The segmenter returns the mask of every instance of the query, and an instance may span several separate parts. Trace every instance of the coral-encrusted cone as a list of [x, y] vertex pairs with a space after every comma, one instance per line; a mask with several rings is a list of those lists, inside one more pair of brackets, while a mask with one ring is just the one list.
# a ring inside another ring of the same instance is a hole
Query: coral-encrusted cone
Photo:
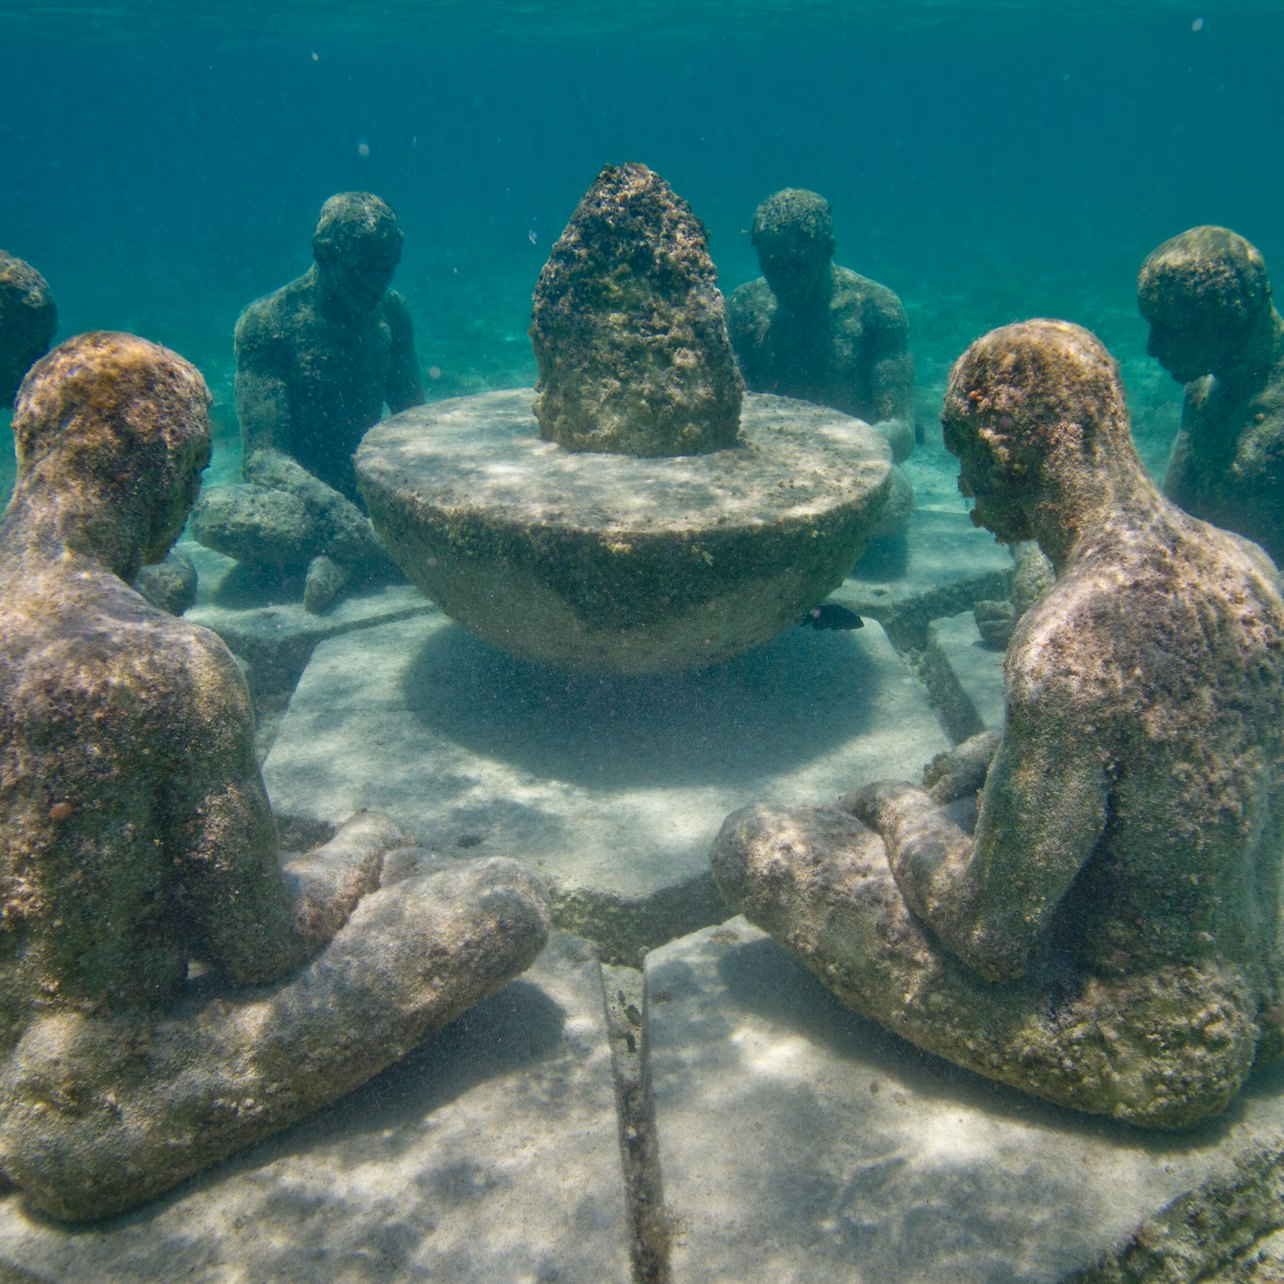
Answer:
[[702, 224], [663, 179], [639, 163], [605, 167], [580, 203], [544, 267], [535, 290], [531, 334], [539, 371], [535, 412], [542, 436], [572, 450], [655, 456], [706, 453], [736, 445], [743, 386], [730, 346], [724, 307]]

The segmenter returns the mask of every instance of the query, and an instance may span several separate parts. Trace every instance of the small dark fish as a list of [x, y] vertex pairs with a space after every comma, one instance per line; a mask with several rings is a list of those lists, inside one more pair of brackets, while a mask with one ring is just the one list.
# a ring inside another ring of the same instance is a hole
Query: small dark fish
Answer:
[[626, 1017], [631, 1024], [635, 1026], [640, 1026], [642, 1021], [640, 1009], [634, 1004], [628, 1004], [624, 1009]]
[[824, 603], [809, 610], [799, 621], [801, 627], [811, 627], [817, 630], [849, 630], [863, 627], [863, 620], [858, 614], [843, 606], [835, 603]]

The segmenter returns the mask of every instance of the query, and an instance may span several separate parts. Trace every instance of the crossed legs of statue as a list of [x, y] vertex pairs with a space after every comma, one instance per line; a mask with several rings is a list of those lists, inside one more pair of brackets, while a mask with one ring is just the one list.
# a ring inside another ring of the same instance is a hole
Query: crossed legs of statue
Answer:
[[251, 988], [194, 981], [189, 997], [154, 1020], [55, 1014], [33, 1024], [13, 1051], [0, 1083], [7, 1109], [0, 1130], [0, 1167], [35, 1206], [58, 1217], [83, 1221], [130, 1209], [218, 1159], [344, 1095], [529, 966], [545, 940], [548, 910], [543, 892], [523, 867], [501, 858], [459, 864], [437, 860], [419, 848], [387, 853], [381, 886], [362, 898], [346, 924], [310, 962], [276, 984]]
[[[1053, 950], [1019, 981], [987, 982], [949, 954], [904, 904], [878, 834], [838, 807], [779, 809], [757, 804], [729, 815], [711, 850], [715, 878], [725, 900], [787, 948], [845, 1004], [924, 1049], [977, 1072], [1065, 1106], [1150, 1127], [1179, 1127], [1224, 1109], [1252, 1068], [1255, 1034], [1243, 985], [1232, 973], [1211, 977], [1189, 968], [1160, 968], [1141, 976], [1087, 977], [1056, 966]], [[1196, 985], [1205, 997], [1199, 1029], [1192, 1028], [1188, 995]]]

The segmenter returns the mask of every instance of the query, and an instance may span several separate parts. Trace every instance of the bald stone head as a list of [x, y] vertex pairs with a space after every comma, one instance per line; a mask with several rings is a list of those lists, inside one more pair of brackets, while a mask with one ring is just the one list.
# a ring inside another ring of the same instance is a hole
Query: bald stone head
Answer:
[[1133, 444], [1117, 364], [1097, 338], [1082, 327], [1056, 320], [1032, 320], [994, 330], [972, 344], [956, 362], [949, 379], [942, 418], [945, 446], [960, 459], [960, 491], [976, 499], [971, 520], [989, 529], [1005, 544], [1035, 538], [1055, 565], [1090, 510], [1130, 490], [1144, 475]]
[[119, 575], [132, 563], [162, 559], [181, 530], [210, 457], [209, 394], [201, 374], [185, 359], [158, 345], [129, 334], [99, 331], [80, 335], [61, 344], [33, 367], [20, 391], [13, 418], [18, 470], [13, 503], [35, 514], [55, 514], [59, 533], [69, 544], [89, 553], [101, 552]]
[[41, 274], [28, 263], [0, 249], [0, 405], [7, 406], [12, 402], [22, 378], [33, 363], [47, 351], [57, 327], [56, 307], [47, 283]]
[[363, 192], [346, 192], [330, 197], [323, 206], [312, 239], [317, 276], [326, 307], [356, 313], [369, 313], [377, 306], [390, 284], [401, 256], [403, 235], [393, 209], [378, 196]]
[[1151, 328], [1148, 350], [1179, 383], [1188, 383], [1209, 373], [1225, 374], [1243, 362], [1245, 349], [1271, 325], [1271, 289], [1263, 257], [1251, 243], [1227, 228], [1200, 225], [1162, 243], [1143, 261], [1138, 280], [1138, 307]]
[[803, 308], [828, 298], [831, 279], [831, 264], [835, 246], [832, 215], [828, 201], [815, 192], [793, 188], [780, 191], [763, 201], [756, 209], [750, 238], [757, 251], [761, 271], [777, 300], [785, 306]]

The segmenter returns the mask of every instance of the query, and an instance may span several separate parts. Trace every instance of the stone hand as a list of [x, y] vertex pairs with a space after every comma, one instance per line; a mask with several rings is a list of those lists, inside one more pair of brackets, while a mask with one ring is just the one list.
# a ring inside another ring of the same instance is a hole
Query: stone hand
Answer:
[[883, 833], [893, 814], [897, 801], [909, 794], [919, 792], [916, 787], [904, 781], [886, 780], [871, 783], [850, 792], [840, 800], [840, 807], [879, 833]]
[[944, 753], [936, 755], [924, 769], [923, 783], [933, 801], [939, 804], [945, 804], [979, 792], [983, 786], [991, 763], [1000, 743], [1000, 737], [992, 732], [981, 732]]
[[948, 918], [953, 914], [947, 903], [955, 898], [971, 842], [923, 789], [903, 781], [882, 781], [869, 784], [845, 796], [839, 805], [882, 836], [889, 866], [908, 907], [937, 928], [942, 913]]
[[412, 845], [414, 840], [384, 814], [363, 811], [346, 822], [329, 842], [287, 862], [282, 871], [294, 899], [296, 930], [318, 945], [331, 939], [342, 928], [361, 898], [381, 885], [385, 854]]

